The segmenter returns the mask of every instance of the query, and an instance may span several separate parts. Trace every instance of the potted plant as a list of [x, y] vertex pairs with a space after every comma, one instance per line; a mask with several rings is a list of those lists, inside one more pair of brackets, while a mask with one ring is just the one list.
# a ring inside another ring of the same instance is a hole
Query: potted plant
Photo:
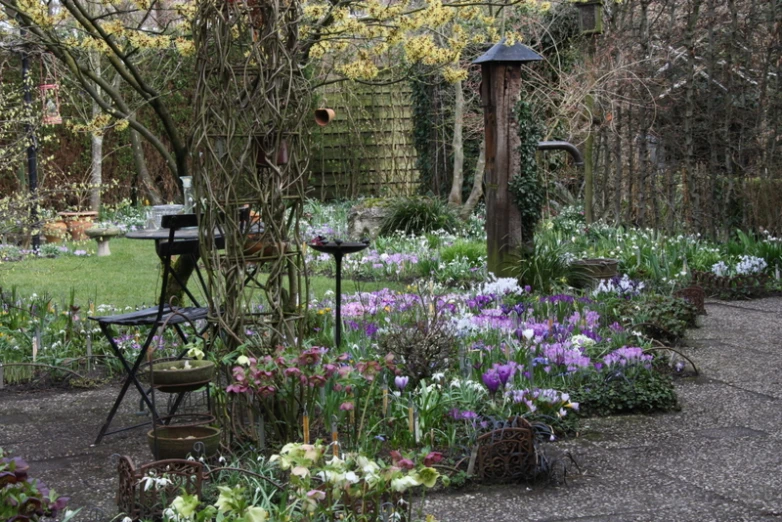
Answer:
[[42, 227], [41, 231], [45, 238], [47, 244], [58, 244], [63, 242], [67, 234], [68, 230], [67, 224], [63, 221], [58, 219], [59, 220], [46, 222]]

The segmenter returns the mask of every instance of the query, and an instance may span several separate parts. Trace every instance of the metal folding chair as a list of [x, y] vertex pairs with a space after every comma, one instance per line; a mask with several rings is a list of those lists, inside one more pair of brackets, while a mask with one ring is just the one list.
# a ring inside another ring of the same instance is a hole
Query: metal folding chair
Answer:
[[[125, 370], [127, 375], [120, 392], [109, 414], [96, 439], [95, 444], [99, 444], [104, 436], [132, 429], [149, 424], [148, 422], [114, 430], [108, 431], [112, 421], [132, 382], [141, 395], [142, 404], [146, 404], [155, 421], [160, 419], [149, 393], [139, 381], [137, 374], [158, 330], [163, 326], [173, 327], [185, 345], [189, 340], [182, 327], [185, 322], [190, 324], [208, 317], [210, 309], [199, 305], [198, 300], [172, 268], [172, 256], [191, 256], [196, 277], [205, 291], [204, 279], [198, 267], [199, 243], [197, 239], [177, 240], [177, 232], [187, 227], [196, 227], [198, 223], [197, 215], [192, 214], [162, 216], [162, 227], [169, 230], [167, 239], [158, 241], [156, 245], [156, 251], [163, 264], [163, 275], [158, 305], [124, 314], [88, 318], [96, 321]], [[111, 332], [111, 326], [150, 326], [149, 332], [135, 360], [131, 363], [126, 359]], [[165, 301], [166, 292], [171, 276], [177, 281], [192, 302], [193, 306], [183, 307], [175, 307]], [[168, 414], [173, 415], [182, 397], [180, 396]], [[181, 352], [180, 357], [184, 356], [186, 352]]]

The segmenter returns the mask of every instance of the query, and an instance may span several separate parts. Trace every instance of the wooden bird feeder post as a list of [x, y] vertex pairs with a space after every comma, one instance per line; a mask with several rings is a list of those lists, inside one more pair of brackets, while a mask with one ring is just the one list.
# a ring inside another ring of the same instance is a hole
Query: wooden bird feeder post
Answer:
[[520, 139], [518, 133], [518, 123], [514, 109], [520, 96], [522, 63], [542, 60], [541, 56], [519, 42], [509, 47], [502, 41], [472, 63], [481, 65], [482, 76], [481, 97], [484, 110], [485, 136], [485, 186], [488, 271], [498, 276], [507, 275], [513, 265], [513, 256], [517, 254], [522, 244], [522, 230], [521, 213], [509, 191], [509, 182], [514, 175], [520, 174]]

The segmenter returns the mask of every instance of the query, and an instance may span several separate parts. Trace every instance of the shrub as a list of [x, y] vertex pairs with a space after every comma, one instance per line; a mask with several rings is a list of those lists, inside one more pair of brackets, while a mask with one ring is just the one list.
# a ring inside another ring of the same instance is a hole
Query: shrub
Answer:
[[647, 413], [679, 410], [676, 394], [670, 377], [652, 370], [629, 373], [619, 370], [595, 372], [578, 388], [570, 391], [572, 400], [578, 402], [580, 414], [603, 416], [621, 413]]
[[486, 242], [458, 240], [452, 245], [443, 249], [440, 254], [441, 260], [447, 263], [460, 258], [468, 260], [474, 267], [480, 263], [484, 262], [487, 255]]
[[434, 198], [413, 197], [409, 198], [402, 198], [391, 203], [391, 211], [381, 227], [380, 235], [390, 235], [398, 231], [408, 235], [419, 235], [438, 230], [453, 232], [457, 229], [459, 223], [458, 218], [454, 211], [439, 199]]

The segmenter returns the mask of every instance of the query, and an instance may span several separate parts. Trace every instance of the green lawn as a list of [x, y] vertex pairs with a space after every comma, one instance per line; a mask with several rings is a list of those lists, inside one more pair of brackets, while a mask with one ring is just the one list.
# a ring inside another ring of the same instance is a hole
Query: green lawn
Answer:
[[[0, 288], [7, 291], [15, 287], [19, 296], [28, 296], [33, 293], [52, 296], [57, 302], [67, 303], [73, 290], [77, 303], [92, 302], [117, 306], [134, 306], [153, 303], [159, 290], [159, 262], [151, 242], [120, 238], [110, 241], [112, 255], [107, 257], [77, 257], [71, 256], [52, 259], [30, 259], [25, 261], [0, 263]], [[383, 281], [358, 283], [350, 280], [343, 282], [343, 293], [349, 293], [359, 290], [370, 291], [382, 288], [403, 289], [405, 284]], [[310, 279], [311, 294], [319, 298], [328, 290], [335, 290], [334, 278], [317, 276]], [[86, 248], [96, 250], [91, 242]], [[85, 248], [81, 243], [75, 248]]]

